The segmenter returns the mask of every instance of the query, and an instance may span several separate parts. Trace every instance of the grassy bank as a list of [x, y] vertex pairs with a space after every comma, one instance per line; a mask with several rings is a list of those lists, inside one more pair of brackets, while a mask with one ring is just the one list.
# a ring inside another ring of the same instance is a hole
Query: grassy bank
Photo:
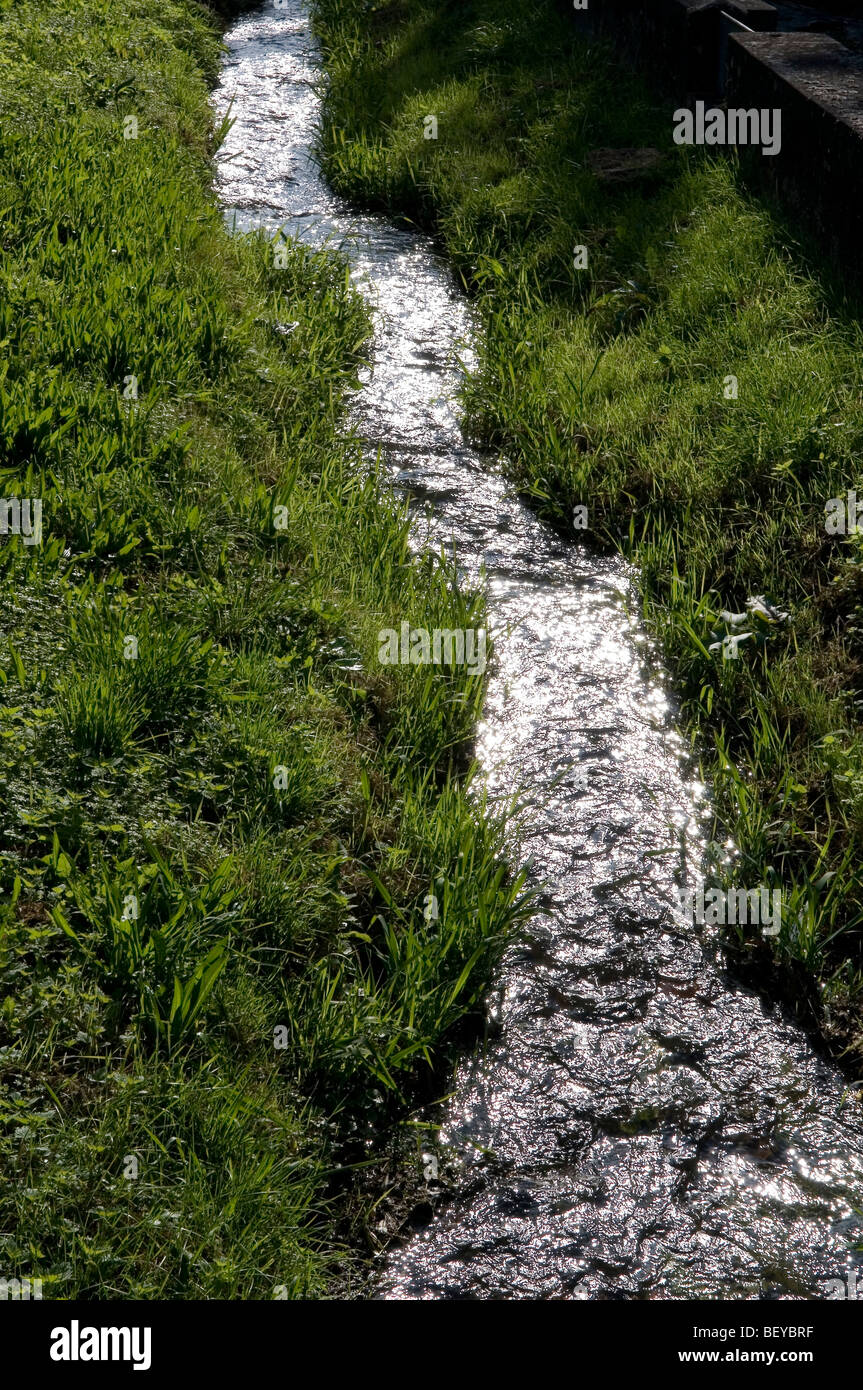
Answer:
[[[384, 495], [342, 422], [370, 324], [338, 258], [290, 246], [282, 267], [265, 237], [229, 237], [211, 191], [214, 133], [207, 95], [221, 56], [215, 21], [192, 0], [140, 0], [119, 8], [103, 0], [0, 0], [0, 445], [5, 499], [31, 499], [30, 524], [0, 542], [2, 734], [0, 889], [0, 1276], [42, 1278], [45, 1297], [222, 1298], [320, 1295], [348, 1279], [381, 1192], [379, 1179], [351, 1181], [398, 1148], [407, 1115], [470, 1018], [496, 952], [519, 912], [519, 890], [501, 862], [502, 824], [469, 796], [469, 740], [483, 691], [465, 668], [380, 666], [377, 633], [406, 619], [428, 627], [469, 627], [483, 620], [478, 596], [458, 591], [443, 564], [410, 555], [405, 513]], [[42, 506], [41, 542], [32, 528], [37, 498]]]
[[[480, 307], [484, 330], [480, 367], [465, 401], [475, 435], [503, 454], [511, 474], [543, 513], [572, 533], [621, 550], [638, 564], [645, 612], [672, 665], [684, 719], [715, 791], [718, 840], [732, 835], [740, 853], [714, 877], [747, 886], [769, 883], [783, 891], [783, 931], [768, 944], [757, 927], [732, 931], [740, 962], [798, 1003], [804, 1017], [818, 1020], [836, 1048], [861, 1048], [863, 741], [860, 718], [863, 549], [859, 537], [827, 534], [824, 503], [859, 484], [863, 421], [859, 366], [863, 338], [852, 306], [837, 301], [830, 275], [788, 242], [770, 210], [746, 193], [734, 163], [673, 146], [671, 104], [580, 27], [569, 6], [538, 0], [313, 0], [330, 80], [322, 154], [331, 183], [350, 197], [432, 227]], [[761, 614], [746, 606], [762, 595]]]

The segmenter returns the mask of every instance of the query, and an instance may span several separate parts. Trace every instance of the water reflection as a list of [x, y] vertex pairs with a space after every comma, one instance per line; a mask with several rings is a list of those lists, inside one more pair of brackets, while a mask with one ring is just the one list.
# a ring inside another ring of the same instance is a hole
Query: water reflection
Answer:
[[826, 1282], [859, 1262], [848, 1241], [861, 1236], [863, 1160], [857, 1107], [846, 1103], [840, 1078], [814, 1054], [805, 1037], [723, 976], [710, 931], [682, 923], [676, 903], [680, 877], [698, 856], [706, 812], [704, 787], [686, 784], [666, 693], [644, 671], [645, 636], [627, 615], [625, 568], [560, 541], [520, 503], [490, 464], [464, 444], [451, 402], [472, 330], [469, 310], [427, 239], [344, 207], [321, 182], [310, 153], [319, 112], [317, 58], [300, 0], [240, 20], [231, 30], [216, 108], [237, 118], [220, 156], [219, 192], [238, 228], [279, 227], [315, 245], [333, 241], [348, 245], [356, 280], [377, 308], [374, 358], [359, 405], [359, 426], [371, 450], [383, 448], [394, 486], [410, 492], [417, 508], [417, 542], [456, 547], [460, 562], [474, 578], [484, 573], [498, 653], [477, 742], [491, 788], [528, 787], [533, 805], [523, 848], [546, 883], [550, 911], [508, 955], [490, 1008], [501, 1025], [493, 1043], [463, 1064], [441, 1138], [463, 1163], [459, 1189], [426, 1230], [389, 1255], [378, 1286], [381, 1297], [824, 1297]]

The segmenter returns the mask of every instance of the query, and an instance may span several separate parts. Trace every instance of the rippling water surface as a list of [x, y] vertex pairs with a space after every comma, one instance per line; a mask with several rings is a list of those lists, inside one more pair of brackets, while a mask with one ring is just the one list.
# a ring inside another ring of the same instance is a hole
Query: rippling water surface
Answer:
[[644, 667], [645, 636], [626, 613], [626, 569], [557, 538], [512, 493], [489, 461], [464, 443], [452, 401], [473, 332], [469, 308], [427, 239], [351, 209], [327, 190], [310, 155], [319, 117], [319, 60], [301, 0], [240, 19], [230, 30], [216, 108], [237, 118], [219, 157], [219, 191], [228, 216], [241, 230], [265, 224], [311, 243], [346, 243], [357, 283], [376, 308], [375, 357], [356, 411], [371, 453], [381, 447], [395, 485], [416, 501], [417, 544], [454, 545], [464, 570], [487, 585], [497, 656], [478, 739], [479, 755], [493, 789], [529, 788], [536, 803], [525, 842], [550, 911], [507, 956], [489, 1008], [499, 1025], [492, 1041], [458, 1072], [441, 1137], [461, 1159], [457, 1189], [427, 1227], [387, 1256], [377, 1294], [390, 1298], [825, 1297], [825, 1283], [861, 1261], [851, 1248], [863, 1235], [863, 1147], [858, 1105], [803, 1035], [726, 976], [707, 931], [685, 925], [675, 904], [682, 855], [697, 864], [705, 805], [686, 776], [666, 696]]

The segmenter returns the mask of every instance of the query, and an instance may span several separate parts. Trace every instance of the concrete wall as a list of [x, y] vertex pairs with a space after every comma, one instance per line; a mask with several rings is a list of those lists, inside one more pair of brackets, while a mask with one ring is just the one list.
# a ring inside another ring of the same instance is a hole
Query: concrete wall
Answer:
[[826, 248], [850, 264], [860, 263], [863, 243], [863, 61], [832, 38], [816, 34], [744, 34], [730, 39], [726, 97], [728, 106], [778, 108], [782, 113], [782, 141], [779, 155], [765, 157], [753, 152], [747, 166], [796, 214], [802, 217]]
[[633, 50], [655, 69], [673, 101], [668, 120], [676, 107], [691, 107], [696, 99], [735, 108], [781, 111], [781, 149], [775, 156], [739, 149], [748, 172], [771, 191], [816, 234], [825, 247], [863, 277], [863, 58], [821, 33], [776, 33], [777, 11], [765, 0], [588, 0], [596, 27]]

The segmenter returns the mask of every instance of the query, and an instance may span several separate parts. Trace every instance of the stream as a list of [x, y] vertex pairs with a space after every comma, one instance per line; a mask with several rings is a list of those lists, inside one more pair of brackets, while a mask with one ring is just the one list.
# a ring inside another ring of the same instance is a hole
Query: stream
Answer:
[[391, 1299], [826, 1298], [832, 1281], [863, 1265], [863, 1133], [858, 1104], [836, 1070], [819, 1057], [806, 1035], [727, 974], [714, 930], [683, 920], [677, 879], [698, 872], [710, 819], [706, 790], [692, 781], [664, 681], [657, 677], [646, 634], [630, 610], [631, 579], [624, 564], [557, 537], [517, 498], [491, 459], [465, 443], [454, 401], [476, 331], [469, 306], [427, 237], [348, 207], [324, 184], [312, 155], [320, 114], [320, 59], [302, 0], [281, 0], [232, 24], [214, 106], [236, 120], [219, 153], [218, 192], [229, 222], [240, 231], [263, 225], [317, 246], [332, 242], [348, 251], [355, 283], [374, 305], [374, 355], [352, 417], [372, 456], [380, 449], [393, 486], [412, 500], [416, 544], [455, 550], [462, 572], [485, 587], [496, 650], [476, 751], [491, 790], [503, 796], [527, 787], [532, 808], [519, 842], [548, 908], [507, 952], [489, 1001], [491, 1040], [459, 1065], [439, 1140], [458, 1161], [455, 1187], [427, 1224], [384, 1255], [374, 1297]]

